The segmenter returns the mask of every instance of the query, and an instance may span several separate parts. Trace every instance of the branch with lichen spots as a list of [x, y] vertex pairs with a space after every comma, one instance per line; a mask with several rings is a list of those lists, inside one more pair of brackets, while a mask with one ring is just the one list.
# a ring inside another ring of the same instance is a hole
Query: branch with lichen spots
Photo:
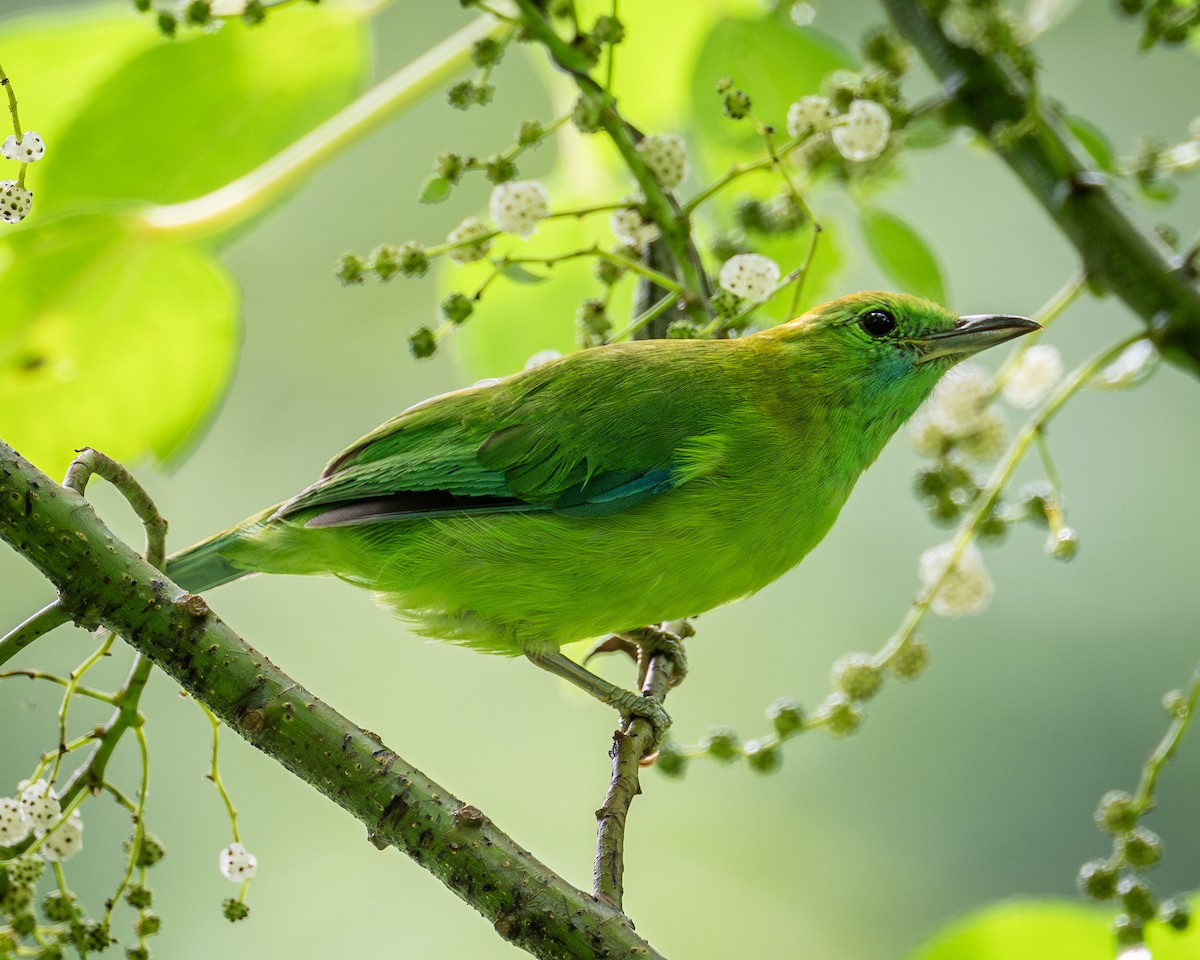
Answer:
[[360, 728], [290, 679], [225, 625], [200, 597], [185, 593], [109, 531], [82, 496], [55, 483], [0, 440], [0, 537], [45, 575], [59, 592], [63, 608], [77, 620], [114, 630], [251, 743], [364, 823], [375, 846], [401, 849], [492, 922], [498, 935], [540, 958], [653, 958], [661, 956], [635, 933], [629, 920], [619, 911], [567, 883], [507, 836], [476, 808], [463, 803], [385, 746], [377, 736]]

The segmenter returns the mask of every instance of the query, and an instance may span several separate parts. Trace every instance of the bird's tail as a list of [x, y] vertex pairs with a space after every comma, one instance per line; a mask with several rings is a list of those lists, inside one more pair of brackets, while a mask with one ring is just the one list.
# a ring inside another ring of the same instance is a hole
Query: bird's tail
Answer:
[[191, 546], [169, 557], [164, 571], [178, 586], [192, 593], [199, 593], [257, 572], [252, 565], [236, 562], [236, 549], [257, 533], [277, 508], [272, 507], [238, 525]]

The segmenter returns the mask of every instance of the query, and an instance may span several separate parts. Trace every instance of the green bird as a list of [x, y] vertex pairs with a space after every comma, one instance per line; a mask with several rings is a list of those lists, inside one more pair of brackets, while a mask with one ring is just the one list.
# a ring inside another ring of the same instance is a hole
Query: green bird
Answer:
[[423, 634], [493, 653], [525, 656], [627, 713], [669, 724], [661, 705], [610, 684], [563, 655], [560, 646], [609, 634], [644, 636], [640, 628], [695, 615], [752, 594], [794, 567], [827, 534], [860, 475], [954, 364], [971, 354], [1040, 328], [1031, 320], [1013, 316], [956, 316], [932, 302], [906, 295], [875, 292], [848, 296], [815, 308], [796, 320], [738, 339], [633, 341], [575, 353], [509, 377], [429, 399], [389, 420], [336, 456], [315, 482], [294, 497], [170, 558], [165, 572], [183, 588], [196, 593], [253, 573], [333, 575], [369, 589]]

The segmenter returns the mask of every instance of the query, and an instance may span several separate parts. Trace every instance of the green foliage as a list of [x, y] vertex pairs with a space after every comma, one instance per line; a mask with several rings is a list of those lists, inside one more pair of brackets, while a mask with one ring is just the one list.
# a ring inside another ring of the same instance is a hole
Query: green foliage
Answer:
[[939, 303], [946, 303], [946, 289], [937, 259], [929, 245], [907, 222], [895, 215], [877, 208], [865, 210], [861, 220], [864, 237], [874, 259], [887, 276], [901, 288]]

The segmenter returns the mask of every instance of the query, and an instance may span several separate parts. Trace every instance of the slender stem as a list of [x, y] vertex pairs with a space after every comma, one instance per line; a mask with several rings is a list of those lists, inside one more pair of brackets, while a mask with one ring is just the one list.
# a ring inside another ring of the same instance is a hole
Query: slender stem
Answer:
[[78, 682], [86, 673], [93, 666], [109, 653], [115, 636], [109, 632], [105, 632], [104, 638], [96, 650], [79, 666], [70, 673], [58, 714], [59, 730], [59, 743], [49, 781], [52, 785], [56, 781], [62, 760], [68, 751], [66, 740], [66, 730], [68, 710], [74, 698]]
[[260, 212], [343, 149], [357, 142], [392, 116], [420, 102], [449, 79], [471, 66], [471, 46], [480, 39], [508, 29], [486, 14], [432, 48], [259, 167], [236, 180], [204, 196], [180, 203], [146, 208], [142, 217], [152, 230], [192, 237], [202, 237], [218, 233]]
[[[71, 686], [71, 680], [57, 675], [37, 670], [14, 670], [10, 671], [0, 672], [0, 680], [8, 678], [21, 677], [50, 681], [61, 686]], [[73, 695], [85, 697], [112, 704], [114, 695], [75, 683], [73, 687]]]
[[1007, 382], [1025, 354], [1045, 333], [1048, 327], [1082, 294], [1086, 284], [1086, 275], [1081, 270], [1070, 278], [1038, 311], [1037, 320], [1041, 325], [1041, 329], [1023, 337], [1017, 348], [1011, 352], [999, 368], [993, 382], [997, 394]]
[[651, 324], [659, 317], [668, 311], [676, 304], [678, 299], [677, 295], [669, 293], [633, 319], [630, 324], [612, 337], [610, 342], [619, 342], [633, 336]]
[[212, 726], [212, 745], [210, 770], [207, 776], [216, 788], [224, 804], [230, 821], [232, 835], [234, 843], [240, 841], [237, 824], [237, 812], [220, 776], [218, 760], [219, 756], [219, 745], [220, 721], [212, 711], [201, 702], [199, 705]]
[[1187, 731], [1200, 703], [1200, 667], [1192, 673], [1191, 684], [1185, 705], [1181, 711], [1173, 720], [1164, 736], [1145, 762], [1139, 784], [1134, 797], [1134, 804], [1140, 813], [1146, 813], [1154, 808], [1157, 782], [1165, 763], [1173, 756]]
[[22, 139], [23, 133], [20, 124], [18, 112], [18, 102], [10, 79], [0, 65], [0, 85], [4, 86], [6, 91], [9, 105], [9, 110], [13, 124], [14, 134], [18, 142]]
[[640, 262], [602, 248], [598, 244], [577, 250], [548, 257], [526, 256], [505, 256], [492, 262], [500, 273], [507, 265], [522, 264], [538, 264], [551, 267], [560, 262], [586, 257], [596, 257], [610, 262], [642, 276], [678, 296], [683, 295], [683, 290], [679, 284], [665, 275], [646, 266]]
[[59, 601], [56, 600], [14, 628], [0, 640], [0, 665], [2, 665], [30, 644], [53, 629], [71, 620], [71, 615], [66, 612]]

